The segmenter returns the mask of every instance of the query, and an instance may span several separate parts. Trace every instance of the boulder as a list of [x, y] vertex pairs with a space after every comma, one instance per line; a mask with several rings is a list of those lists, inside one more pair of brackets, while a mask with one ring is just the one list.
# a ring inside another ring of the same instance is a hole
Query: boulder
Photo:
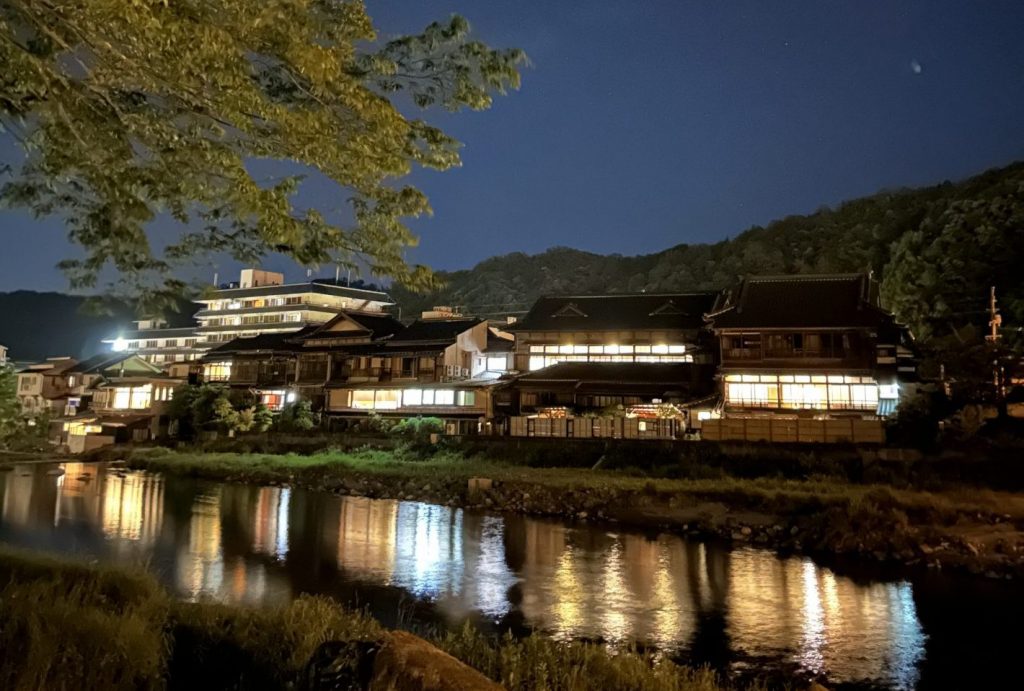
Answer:
[[389, 632], [374, 661], [373, 672], [369, 687], [370, 691], [502, 691], [502, 687], [468, 666], [417, 636], [401, 631]]

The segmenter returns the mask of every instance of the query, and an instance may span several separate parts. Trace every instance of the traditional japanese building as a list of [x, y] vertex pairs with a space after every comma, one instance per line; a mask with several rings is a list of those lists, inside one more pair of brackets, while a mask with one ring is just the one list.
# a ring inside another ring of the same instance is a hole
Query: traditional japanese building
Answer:
[[301, 347], [301, 337], [316, 330], [317, 326], [307, 326], [297, 332], [271, 333], [248, 337], [237, 338], [212, 349], [203, 356], [199, 380], [203, 383], [223, 384], [236, 388], [251, 390], [262, 403], [272, 410], [279, 410], [287, 403], [297, 400], [296, 383], [297, 355]]
[[892, 414], [898, 405], [901, 382], [914, 378], [916, 370], [912, 339], [907, 329], [896, 322], [893, 315], [880, 307], [877, 284], [866, 274], [831, 274], [827, 275], [750, 276], [722, 295], [719, 303], [708, 315], [709, 324], [718, 340], [724, 415], [729, 416], [779, 415], [804, 418], [853, 417], [881, 418]]
[[554, 296], [538, 298], [526, 316], [508, 328], [515, 335], [514, 368], [520, 372], [530, 372], [562, 362], [664, 363], [673, 362], [710, 362], [711, 355], [704, 333], [704, 314], [713, 307], [716, 295], [709, 292], [694, 293]]
[[454, 430], [475, 428], [491, 415], [491, 392], [500, 373], [487, 370], [489, 360], [502, 351], [501, 362], [507, 363], [506, 337], [481, 319], [462, 317], [447, 311], [435, 310], [382, 342], [345, 348], [346, 364], [332, 376], [328, 389], [326, 410], [332, 414], [346, 416], [363, 416], [371, 412], [400, 417], [423, 415], [444, 418]]
[[76, 405], [67, 404], [67, 416], [58, 420], [59, 443], [66, 444], [73, 454], [117, 442], [134, 441], [146, 441], [168, 435], [169, 428], [167, 409], [177, 387], [185, 383], [183, 379], [170, 378], [162, 369], [136, 354], [124, 353], [112, 356], [109, 352], [78, 364], [64, 372]]

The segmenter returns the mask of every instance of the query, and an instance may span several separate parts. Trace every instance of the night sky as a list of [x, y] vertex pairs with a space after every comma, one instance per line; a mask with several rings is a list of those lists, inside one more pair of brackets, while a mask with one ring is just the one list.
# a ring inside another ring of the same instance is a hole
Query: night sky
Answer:
[[[411, 257], [440, 269], [467, 268], [489, 256], [515, 251], [534, 253], [559, 244], [602, 253], [644, 254], [682, 243], [716, 241], [754, 225], [889, 188], [954, 180], [1024, 157], [1024, 3], [1017, 0], [970, 2], [949, 0], [800, 2], [662, 0], [570, 2], [545, 0], [367, 0], [370, 12], [383, 35], [410, 32], [457, 11], [469, 19], [479, 37], [494, 46], [524, 48], [533, 63], [524, 73], [522, 88], [483, 113], [434, 114], [429, 118], [465, 143], [462, 168], [442, 173], [418, 171], [411, 179], [431, 197], [435, 215], [412, 224], [423, 240]], [[61, 290], [66, 284], [53, 265], [71, 252], [59, 220], [35, 221], [21, 212], [0, 213], [5, 242], [0, 257], [0, 289]], [[301, 202], [329, 211], [344, 205], [336, 190], [314, 180]], [[297, 280], [305, 273], [279, 259], [267, 263]], [[223, 279], [237, 267], [222, 261], [218, 267]]]

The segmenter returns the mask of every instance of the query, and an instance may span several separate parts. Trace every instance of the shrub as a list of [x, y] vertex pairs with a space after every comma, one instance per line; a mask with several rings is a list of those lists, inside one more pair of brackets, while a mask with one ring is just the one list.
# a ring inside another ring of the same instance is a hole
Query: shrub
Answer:
[[275, 426], [277, 431], [292, 432], [306, 432], [315, 428], [319, 422], [318, 415], [313, 412], [311, 403], [307, 401], [299, 401], [285, 406], [277, 417]]

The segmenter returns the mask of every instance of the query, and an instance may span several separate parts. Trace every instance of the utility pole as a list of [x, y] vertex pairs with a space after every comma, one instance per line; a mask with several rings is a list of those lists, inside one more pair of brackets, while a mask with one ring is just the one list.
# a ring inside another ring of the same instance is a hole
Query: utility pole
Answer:
[[990, 289], [989, 310], [990, 322], [989, 320], [990, 334], [986, 336], [986, 340], [992, 343], [996, 343], [1002, 336], [998, 333], [1002, 323], [1001, 315], [997, 307], [996, 293], [996, 289], [993, 285]]
[[1001, 360], [997, 347], [1001, 338], [1000, 330], [1002, 323], [1002, 318], [997, 306], [996, 289], [993, 285], [990, 289], [989, 306], [989, 319], [990, 333], [984, 338], [993, 349], [993, 382], [998, 414], [1000, 418], [1005, 418], [1007, 414], [1005, 399], [1005, 368]]

